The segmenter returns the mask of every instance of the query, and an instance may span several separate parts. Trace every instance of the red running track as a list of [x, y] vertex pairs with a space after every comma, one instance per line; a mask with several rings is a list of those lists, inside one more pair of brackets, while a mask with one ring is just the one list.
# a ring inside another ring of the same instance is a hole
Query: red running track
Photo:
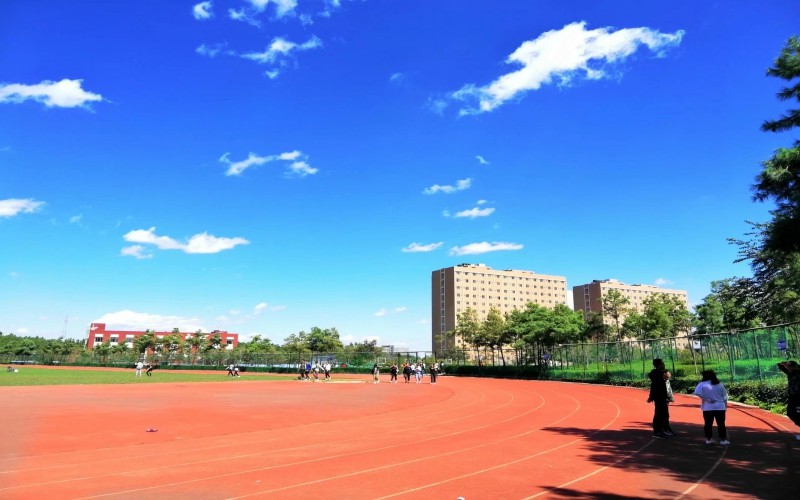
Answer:
[[326, 383], [232, 380], [216, 383], [35, 387], [0, 387], [4, 408], [0, 416], [3, 439], [0, 454], [0, 499], [71, 498], [166, 498], [217, 499], [240, 498], [306, 498], [379, 499], [424, 497], [429, 499], [632, 498], [800, 498], [796, 465], [800, 456], [800, 441], [795, 440], [789, 419], [751, 408], [731, 406], [728, 412], [731, 447], [704, 446], [701, 414], [695, 397], [678, 395], [670, 413], [678, 437], [662, 441], [651, 437], [652, 406], [645, 403], [646, 392], [640, 389], [553, 382], [441, 377], [437, 385], [423, 384]]

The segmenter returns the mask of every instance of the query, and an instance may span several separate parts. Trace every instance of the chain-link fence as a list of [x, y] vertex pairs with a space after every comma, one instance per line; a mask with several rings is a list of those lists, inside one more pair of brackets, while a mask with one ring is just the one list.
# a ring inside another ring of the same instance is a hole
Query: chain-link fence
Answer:
[[690, 378], [698, 377], [701, 371], [711, 369], [715, 371], [720, 379], [731, 381], [763, 381], [784, 376], [777, 368], [777, 363], [798, 356], [800, 323], [757, 328], [743, 331], [647, 340], [602, 343], [557, 345], [545, 355], [542, 374], [548, 378], [576, 380], [642, 380], [652, 368], [652, 359], [662, 357], [668, 369], [677, 377]]

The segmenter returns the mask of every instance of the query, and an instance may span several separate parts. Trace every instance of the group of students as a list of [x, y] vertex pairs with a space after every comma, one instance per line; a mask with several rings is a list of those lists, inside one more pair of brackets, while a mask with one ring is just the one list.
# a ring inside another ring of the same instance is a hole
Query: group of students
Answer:
[[[398, 374], [402, 372], [405, 383], [410, 383], [411, 377], [414, 376], [416, 384], [420, 384], [425, 373], [425, 367], [424, 363], [408, 363], [406, 362], [402, 364], [402, 371], [395, 362], [389, 368], [390, 378], [390, 383], [398, 383]], [[428, 371], [431, 384], [436, 384], [438, 376], [441, 370], [438, 363], [431, 364]], [[380, 366], [376, 363], [372, 367], [373, 383], [380, 383]]]
[[155, 365], [148, 363], [146, 364], [141, 360], [135, 364], [135, 377], [141, 377], [142, 371], [144, 369], [148, 377], [152, 375], [153, 370], [155, 369]]
[[[720, 445], [726, 446], [730, 444], [727, 433], [726, 416], [728, 394], [726, 389], [713, 370], [704, 370], [700, 381], [693, 392], [701, 399], [701, 410], [703, 415], [705, 444], [709, 445], [713, 444], [713, 424], [716, 422]], [[676, 435], [669, 424], [669, 403], [675, 402], [670, 383], [671, 376], [662, 359], [656, 357], [653, 361], [653, 370], [649, 373], [650, 385], [650, 391], [647, 402], [654, 403], [653, 432], [653, 437], [660, 438], [668, 438]], [[788, 385], [787, 415], [796, 425], [800, 426], [800, 366], [794, 361], [785, 361], [777, 364], [778, 369], [788, 376]], [[800, 434], [795, 438], [800, 441]]]
[[315, 381], [319, 380], [320, 372], [324, 373], [324, 379], [328, 381], [331, 377], [331, 372], [332, 366], [330, 362], [321, 363], [318, 361], [312, 365], [312, 363], [303, 361], [301, 364], [300, 371], [298, 378], [300, 380], [311, 380], [312, 375]]

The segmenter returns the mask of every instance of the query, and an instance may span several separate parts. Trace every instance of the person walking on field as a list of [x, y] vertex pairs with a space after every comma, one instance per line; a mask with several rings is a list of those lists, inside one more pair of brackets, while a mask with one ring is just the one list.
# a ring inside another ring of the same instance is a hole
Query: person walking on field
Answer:
[[398, 368], [396, 364], [397, 363], [393, 363], [390, 368], [390, 383], [397, 383]]
[[438, 363], [434, 363], [434, 364], [430, 366], [430, 383], [432, 384], [436, 384], [438, 372]]
[[141, 377], [142, 370], [144, 366], [143, 362], [141, 360], [136, 363], [135, 368], [135, 377]]
[[648, 376], [650, 380], [650, 393], [647, 402], [654, 404], [654, 413], [652, 425], [653, 429], [653, 437], [662, 439], [674, 436], [674, 434], [670, 428], [669, 421], [668, 396], [666, 382], [666, 371], [663, 359], [657, 358], [652, 361], [654, 367], [651, 371]]
[[[787, 415], [796, 425], [800, 426], [800, 366], [795, 360], [778, 363], [777, 368], [787, 375], [788, 388], [787, 409]], [[800, 434], [798, 434], [795, 439], [800, 440]]]
[[409, 363], [405, 362], [404, 364], [403, 362], [403, 369], [402, 371], [404, 378], [405, 383], [409, 383], [412, 371], [411, 365]]
[[695, 389], [694, 394], [701, 398], [701, 407], [703, 414], [704, 424], [705, 444], [709, 445], [713, 444], [712, 437], [712, 429], [714, 421], [716, 421], [719, 438], [719, 444], [725, 446], [731, 444], [727, 438], [726, 419], [726, 414], [728, 395], [725, 387], [719, 380], [713, 370], [707, 370], [702, 372], [702, 380]]

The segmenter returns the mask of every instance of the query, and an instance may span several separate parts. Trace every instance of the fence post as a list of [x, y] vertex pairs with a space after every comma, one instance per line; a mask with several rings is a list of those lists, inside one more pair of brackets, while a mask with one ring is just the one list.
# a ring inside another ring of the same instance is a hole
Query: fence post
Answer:
[[731, 340], [731, 335], [732, 335], [729, 331], [726, 335], [728, 347], [728, 355], [730, 367], [731, 375], [731, 381], [735, 381], [736, 376], [735, 371], [735, 366], [733, 350]]
[[761, 365], [760, 365], [759, 348], [756, 335], [753, 335], [754, 348], [754, 352], [756, 357], [758, 373], [759, 378], [759, 382], [763, 382], [762, 374]]

